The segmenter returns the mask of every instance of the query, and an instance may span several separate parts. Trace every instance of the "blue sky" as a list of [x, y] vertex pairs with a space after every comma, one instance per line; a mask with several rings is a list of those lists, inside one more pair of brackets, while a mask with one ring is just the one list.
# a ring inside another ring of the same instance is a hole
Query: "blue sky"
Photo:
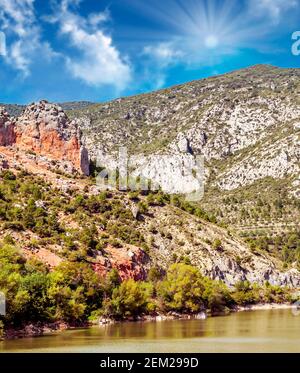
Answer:
[[103, 0], [0, 0], [0, 30], [6, 37], [6, 47], [0, 56], [0, 103], [27, 103], [44, 98], [53, 101], [88, 100], [98, 102], [149, 91], [196, 79], [214, 75], [260, 63], [265, 63], [285, 67], [300, 67], [300, 56], [291, 55], [291, 34], [300, 29], [300, 0]]

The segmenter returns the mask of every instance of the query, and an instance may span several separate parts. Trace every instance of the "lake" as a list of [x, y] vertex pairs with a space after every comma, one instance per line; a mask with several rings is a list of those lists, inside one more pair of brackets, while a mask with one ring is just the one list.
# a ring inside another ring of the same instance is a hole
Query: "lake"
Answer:
[[12, 340], [0, 342], [0, 352], [96, 352], [102, 353], [125, 352], [142, 352], [146, 353], [189, 352], [300, 352], [300, 316], [294, 316], [291, 309], [274, 309], [270, 310], [249, 311], [234, 313], [227, 316], [214, 317], [203, 320], [179, 320], [152, 322], [122, 323], [84, 329], [72, 330], [41, 337]]

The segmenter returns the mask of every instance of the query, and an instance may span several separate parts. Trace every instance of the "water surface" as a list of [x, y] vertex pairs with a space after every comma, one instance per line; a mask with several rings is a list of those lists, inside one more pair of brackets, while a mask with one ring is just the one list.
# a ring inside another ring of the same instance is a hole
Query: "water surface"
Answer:
[[294, 316], [291, 309], [277, 309], [234, 313], [228, 316], [215, 317], [204, 320], [179, 320], [138, 323], [123, 323], [86, 329], [74, 330], [41, 337], [5, 341], [0, 343], [0, 351], [5, 352], [100, 352], [104, 353], [123, 352], [179, 352], [300, 352], [300, 316]]

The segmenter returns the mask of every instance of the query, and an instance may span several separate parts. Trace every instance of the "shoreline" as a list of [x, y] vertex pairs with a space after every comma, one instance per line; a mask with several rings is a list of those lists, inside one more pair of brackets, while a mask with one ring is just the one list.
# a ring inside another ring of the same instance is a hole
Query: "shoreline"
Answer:
[[272, 303], [260, 303], [256, 304], [243, 306], [237, 306], [224, 312], [209, 314], [207, 312], [203, 311], [196, 314], [180, 314], [175, 312], [168, 314], [161, 314], [153, 316], [149, 315], [143, 316], [136, 318], [129, 318], [124, 320], [100, 319], [96, 322], [87, 322], [80, 324], [69, 324], [65, 322], [42, 323], [30, 324], [21, 329], [17, 329], [9, 328], [5, 333], [4, 337], [0, 341], [27, 338], [33, 338], [48, 335], [53, 335], [68, 330], [73, 330], [98, 326], [99, 327], [103, 327], [120, 323], [133, 322], [156, 322], [176, 320], [204, 320], [208, 317], [215, 317], [229, 315], [236, 312], [242, 312], [264, 310], [287, 309], [291, 309], [295, 307], [293, 304], [287, 303], [280, 304]]
[[243, 306], [237, 306], [236, 311], [237, 312], [249, 311], [262, 310], [282, 309], [290, 309], [295, 307], [293, 304], [289, 303], [278, 304], [274, 303], [260, 303], [256, 304]]
[[4, 336], [0, 341], [27, 338], [32, 338], [39, 337], [47, 335], [53, 335], [56, 333], [60, 333], [67, 330], [72, 330], [91, 327], [91, 323], [87, 322], [80, 324], [69, 324], [65, 322], [61, 322], [57, 322], [49, 323], [44, 323], [40, 322], [33, 324], [33, 323], [25, 325], [23, 328], [9, 328], [4, 332]]

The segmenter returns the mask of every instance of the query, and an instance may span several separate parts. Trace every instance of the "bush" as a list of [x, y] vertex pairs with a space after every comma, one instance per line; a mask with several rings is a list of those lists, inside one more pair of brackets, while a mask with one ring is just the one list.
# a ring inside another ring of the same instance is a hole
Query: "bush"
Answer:
[[6, 297], [6, 315], [3, 322], [18, 325], [25, 321], [40, 320], [47, 318], [47, 297], [46, 293], [47, 287], [47, 274], [45, 268], [37, 265], [33, 262], [27, 264], [25, 259], [16, 248], [10, 245], [3, 245], [0, 250], [0, 288]]
[[248, 281], [241, 281], [235, 284], [235, 291], [233, 294], [233, 298], [236, 304], [242, 306], [253, 304], [257, 303], [260, 299], [260, 295], [259, 288], [258, 286], [250, 285], [252, 284]]
[[124, 281], [119, 287], [113, 290], [112, 296], [111, 300], [107, 301], [105, 307], [104, 313], [108, 316], [115, 318], [120, 319], [128, 317], [135, 317], [142, 314], [152, 312], [154, 309], [154, 305], [151, 301], [153, 291], [153, 287], [151, 284], [143, 282], [137, 282], [131, 279]]
[[72, 322], [84, 320], [89, 316], [91, 312], [101, 307], [104, 291], [104, 284], [99, 277], [87, 263], [75, 263], [65, 262], [58, 266], [54, 272], [50, 274], [50, 286], [48, 292], [49, 297], [53, 305], [53, 316], [57, 319], [67, 320]]
[[2, 176], [3, 180], [10, 181], [14, 181], [16, 180], [16, 176], [12, 171], [8, 170], [4, 170], [1, 174], [1, 178]]
[[215, 250], [219, 250], [219, 251], [223, 249], [222, 243], [220, 239], [215, 239], [213, 243], [213, 247]]
[[203, 298], [206, 308], [210, 309], [213, 314], [216, 313], [223, 312], [227, 308], [233, 306], [234, 301], [227, 286], [223, 283], [219, 281], [215, 281], [205, 278], [204, 282], [205, 290], [203, 293]]
[[203, 279], [198, 269], [192, 266], [181, 263], [177, 263], [170, 266], [166, 276], [166, 279], [158, 284], [158, 294], [161, 299], [162, 304], [162, 308], [170, 311], [185, 312], [197, 312], [204, 307], [203, 306], [202, 296], [204, 291]]
[[162, 279], [162, 271], [159, 267], [155, 266], [153, 267], [151, 267], [148, 273], [147, 279], [149, 282], [156, 283]]

